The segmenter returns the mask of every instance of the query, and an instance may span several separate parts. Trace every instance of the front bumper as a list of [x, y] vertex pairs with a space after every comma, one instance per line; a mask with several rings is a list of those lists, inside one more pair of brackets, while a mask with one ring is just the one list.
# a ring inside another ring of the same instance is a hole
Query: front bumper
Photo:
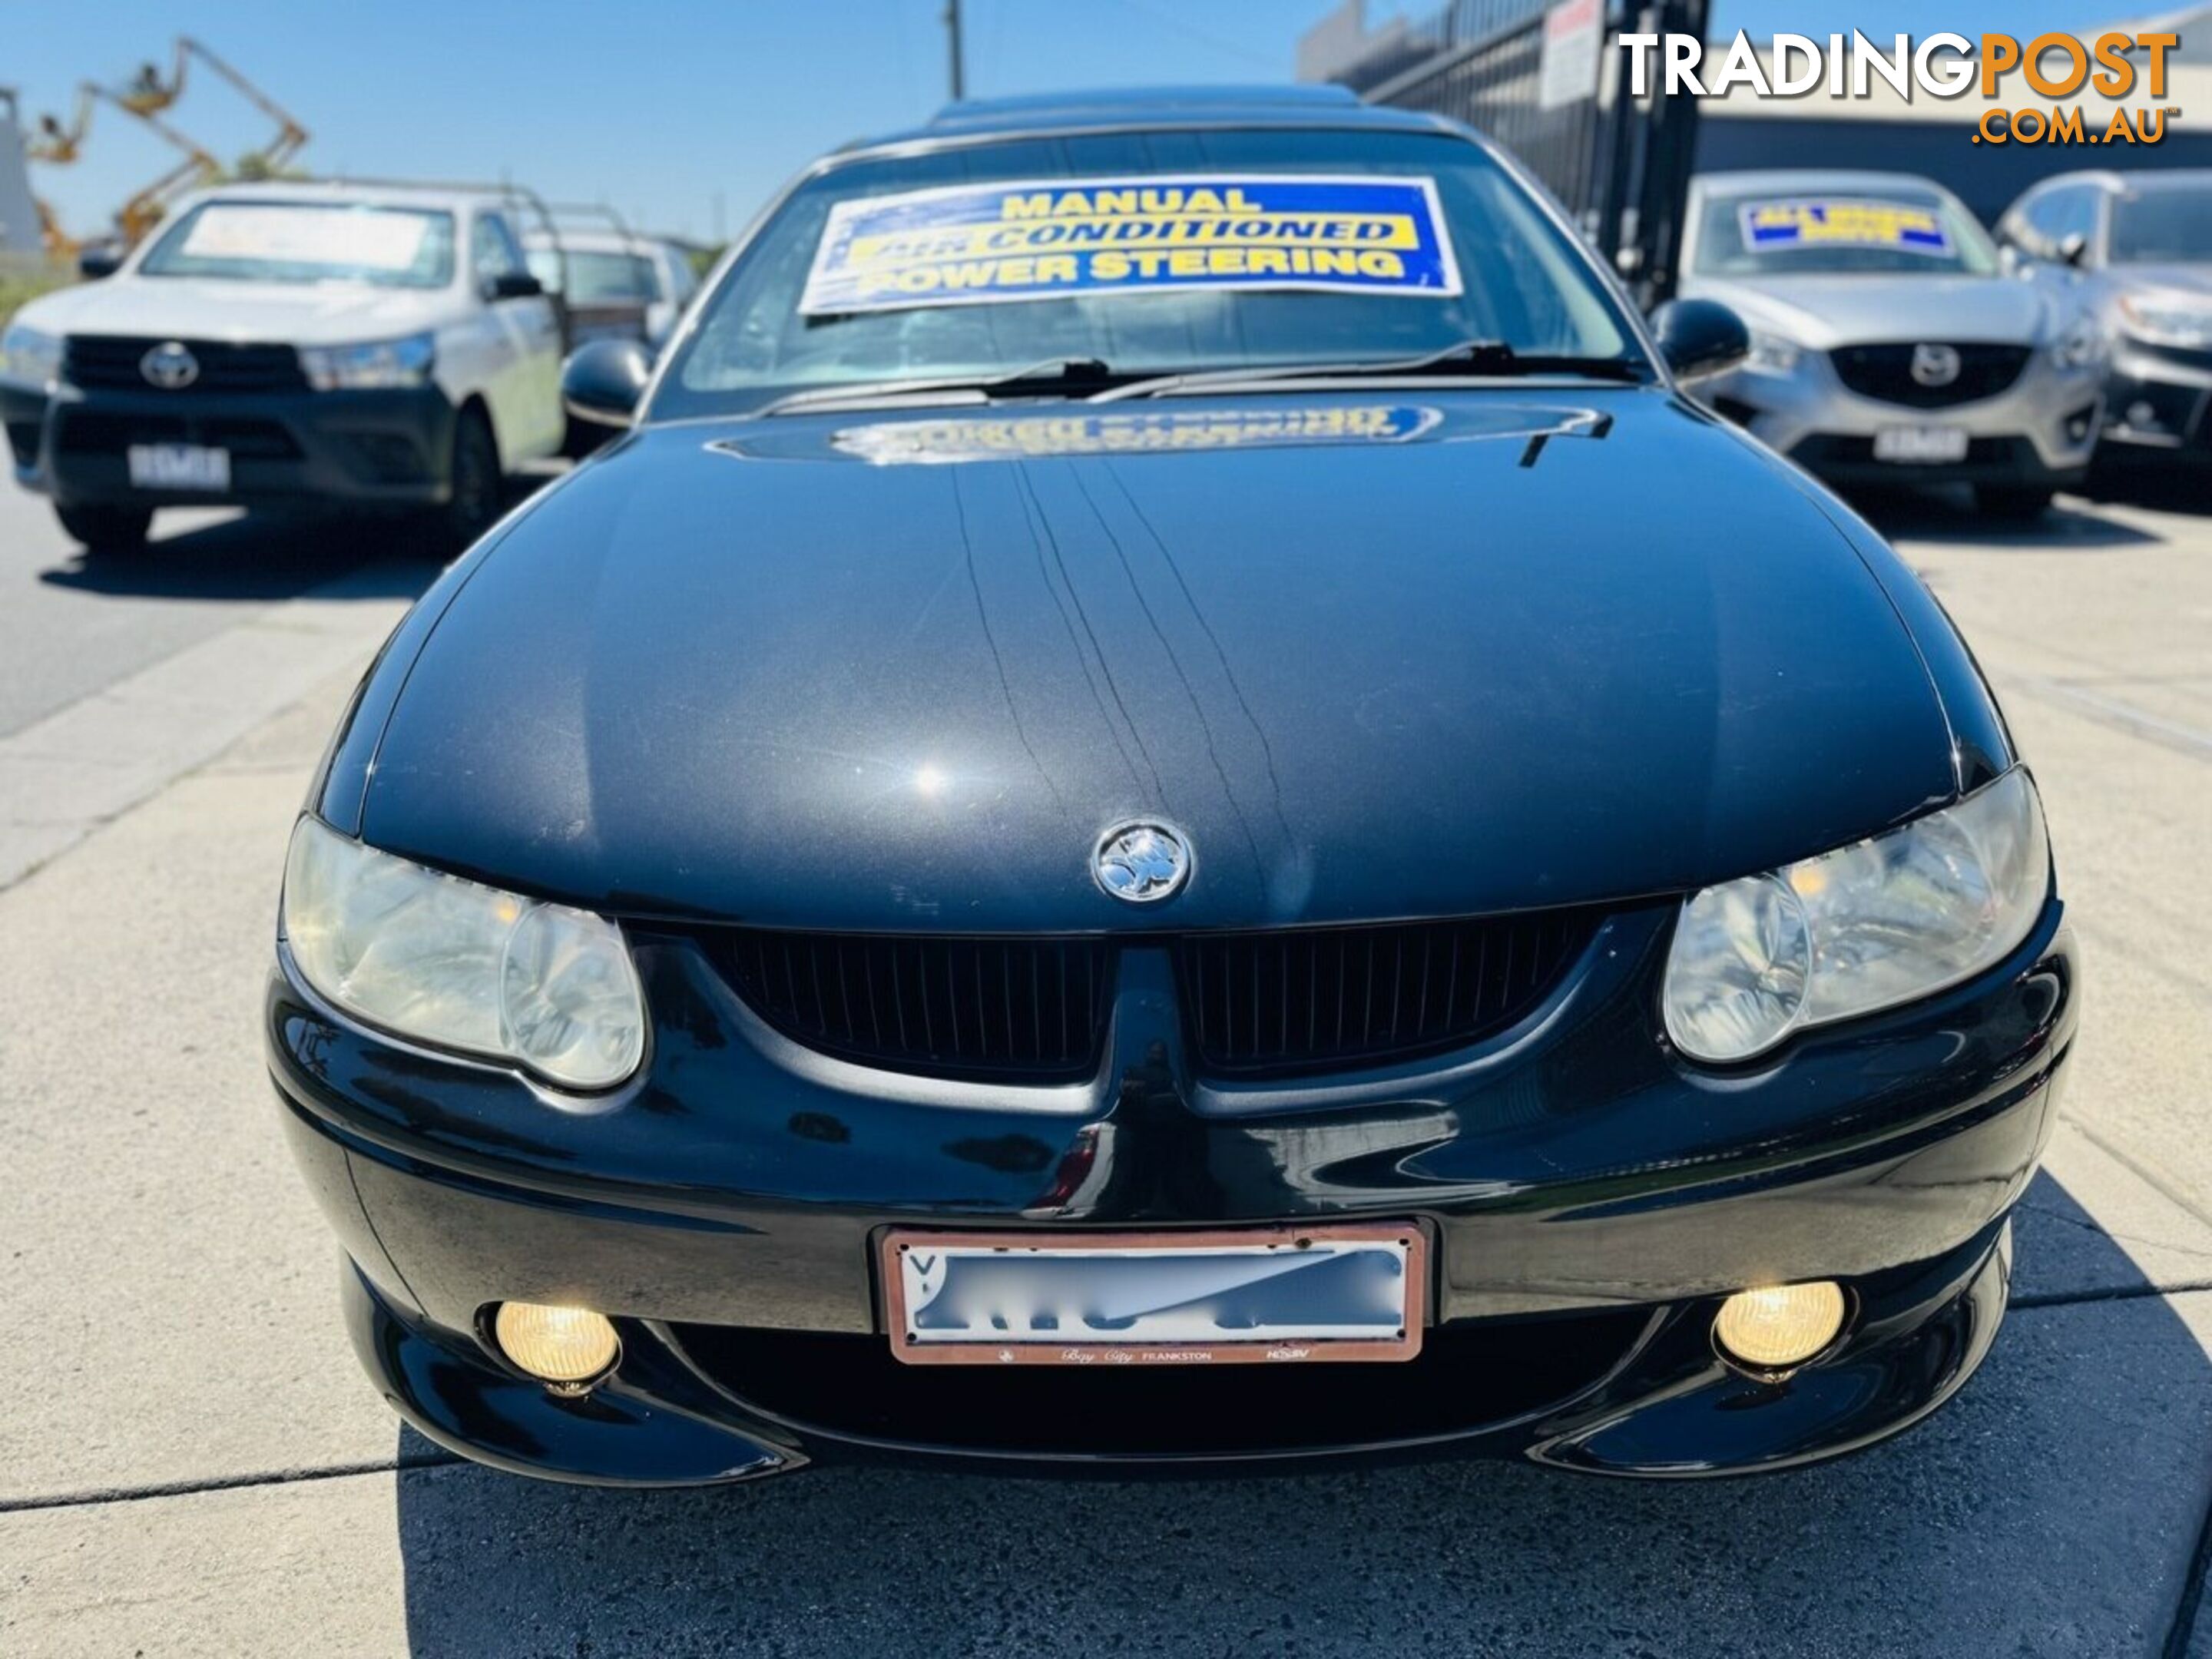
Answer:
[[[2002, 1310], [2007, 1219], [2041, 1154], [2075, 1030], [2075, 959], [2057, 902], [2010, 961], [1967, 986], [1880, 1018], [1811, 1034], [1749, 1069], [1689, 1067], [1652, 1038], [1650, 1012], [1672, 913], [1651, 908], [1614, 918], [1549, 1004], [1483, 1048], [1350, 1083], [1226, 1087], [1189, 1075], [1162, 964], [1125, 949], [1107, 1054], [1096, 1084], [1018, 1103], [1003, 1089], [968, 1096], [785, 1051], [685, 938], [635, 936], [657, 1032], [648, 1073], [610, 1101], [561, 1103], [505, 1073], [422, 1054], [333, 1016], [280, 964], [266, 1006], [271, 1062], [294, 1150], [352, 1260], [349, 1314], [364, 1363], [393, 1405], [431, 1437], [490, 1462], [556, 1478], [653, 1484], [735, 1480], [845, 1456], [1154, 1468], [1451, 1452], [1516, 1453], [1559, 1465], [1629, 1474], [1713, 1474], [1783, 1466], [1865, 1443], [1917, 1419], [1960, 1386], [1986, 1350]], [[1051, 1230], [1389, 1217], [1426, 1228], [1437, 1261], [1423, 1359], [1402, 1366], [1234, 1367], [1144, 1378], [1166, 1392], [1137, 1410], [1088, 1372], [896, 1367], [881, 1332], [871, 1241], [887, 1224]], [[1748, 1284], [1838, 1278], [1856, 1304], [1847, 1336], [1834, 1352], [1781, 1383], [1753, 1382], [1717, 1360], [1709, 1337], [1717, 1298]], [[616, 1318], [625, 1347], [617, 1374], [583, 1399], [558, 1399], [514, 1373], [479, 1335], [487, 1308], [503, 1299], [582, 1303]]]
[[2202, 466], [2212, 461], [2212, 351], [2162, 347], [2123, 336], [2116, 344], [2105, 393], [2107, 418], [2102, 441], [2147, 459], [2163, 456], [2178, 464]]
[[[246, 393], [84, 391], [64, 385], [46, 390], [0, 383], [0, 409], [17, 483], [65, 505], [145, 507], [252, 505], [317, 499], [404, 507], [441, 503], [449, 497], [454, 409], [437, 386], [356, 392]], [[132, 445], [172, 443], [220, 447], [229, 453], [231, 488], [223, 491], [138, 489], [131, 483], [126, 451]]]
[[[2039, 350], [2015, 381], [1995, 396], [1950, 406], [1923, 408], [1863, 396], [1844, 385], [1826, 353], [1808, 349], [1787, 374], [1738, 370], [1698, 389], [1699, 396], [1774, 448], [1827, 482], [1851, 485], [1966, 483], [2056, 489], [2070, 487], [2082, 479], [2095, 447], [2102, 410], [2101, 370], [2061, 370]], [[1888, 428], [1948, 428], [1966, 434], [1968, 449], [1963, 460], [1932, 464], [1879, 460], [1874, 452], [1876, 436]]]

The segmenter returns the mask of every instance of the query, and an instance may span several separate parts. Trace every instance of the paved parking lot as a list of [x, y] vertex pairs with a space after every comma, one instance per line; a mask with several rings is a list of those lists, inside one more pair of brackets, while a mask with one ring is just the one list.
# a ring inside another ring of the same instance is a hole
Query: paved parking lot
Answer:
[[732, 1651], [939, 1655], [1067, 1650], [1257, 1654], [2212, 1654], [2212, 1616], [2191, 1638], [2212, 1492], [2212, 520], [2185, 509], [2072, 501], [2035, 532], [1994, 535], [1960, 504], [1882, 502], [1875, 510], [1969, 633], [2039, 770], [2089, 980], [2081, 1052], [2048, 1164], [2020, 1218], [2014, 1311], [1985, 1370], [1950, 1408], [1899, 1441], [1824, 1469], [1719, 1486], [1620, 1485], [1481, 1463], [1252, 1482], [1051, 1483], [832, 1471], [723, 1493], [630, 1494], [544, 1487], [476, 1469], [401, 1431], [361, 1380], [335, 1318], [335, 1254], [280, 1145], [254, 1029], [283, 845], [306, 779], [351, 680], [429, 570], [375, 527], [188, 524], [143, 561], [84, 569], [34, 501], [0, 496], [0, 1368], [14, 1384], [0, 1423], [0, 1653], [664, 1654]]

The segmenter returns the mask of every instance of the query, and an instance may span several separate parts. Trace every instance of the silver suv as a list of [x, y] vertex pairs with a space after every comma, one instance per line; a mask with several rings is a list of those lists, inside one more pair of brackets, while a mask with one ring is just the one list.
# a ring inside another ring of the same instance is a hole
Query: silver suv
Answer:
[[2203, 469], [2212, 458], [2212, 168], [2146, 173], [2086, 172], [2053, 176], [2022, 195], [1999, 221], [1998, 236], [2021, 276], [2090, 313], [2109, 343], [2111, 354], [2101, 459], [2129, 459]]
[[2104, 338], [2076, 301], [2058, 288], [2011, 280], [1993, 242], [1961, 203], [1930, 179], [1894, 173], [1776, 170], [1702, 175], [1691, 185], [1681, 293], [1720, 301], [1737, 311], [1752, 331], [1753, 352], [1741, 368], [1698, 387], [1704, 399], [1810, 471], [1838, 484], [1971, 483], [1985, 513], [2032, 518], [2085, 473], [2097, 435], [2105, 360]]

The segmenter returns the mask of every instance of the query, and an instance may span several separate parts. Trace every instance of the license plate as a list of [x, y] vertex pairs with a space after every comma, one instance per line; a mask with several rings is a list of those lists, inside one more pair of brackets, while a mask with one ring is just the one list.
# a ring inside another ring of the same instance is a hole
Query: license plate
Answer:
[[230, 456], [226, 449], [184, 444], [130, 445], [126, 451], [129, 477], [132, 487], [153, 489], [227, 491], [230, 486]]
[[1426, 1241], [1417, 1226], [1402, 1222], [1222, 1231], [1053, 1236], [891, 1231], [879, 1243], [887, 1328], [896, 1358], [908, 1364], [1146, 1365], [1410, 1360], [1419, 1352], [1426, 1281]]
[[1911, 465], [1948, 464], [1963, 460], [1966, 455], [1969, 439], [1966, 430], [1950, 426], [1889, 427], [1877, 431], [1873, 441], [1873, 455], [1878, 461]]

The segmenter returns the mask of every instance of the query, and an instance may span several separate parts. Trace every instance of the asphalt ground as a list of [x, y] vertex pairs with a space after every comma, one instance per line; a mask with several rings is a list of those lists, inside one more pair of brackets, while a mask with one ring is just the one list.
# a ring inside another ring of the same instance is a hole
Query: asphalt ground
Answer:
[[2151, 506], [2072, 501], [2034, 530], [1995, 532], [1960, 501], [1870, 504], [1968, 633], [2036, 767], [2087, 967], [2088, 1008], [2060, 1130], [2019, 1218], [2014, 1309], [1985, 1368], [1950, 1407], [1897, 1441], [1822, 1468], [1722, 1485], [1616, 1484], [1491, 1462], [1267, 1480], [1060, 1483], [836, 1470], [705, 1494], [608, 1492], [540, 1486], [476, 1468], [401, 1431], [360, 1376], [337, 1320], [335, 1249], [281, 1146], [254, 1025], [283, 843], [307, 778], [353, 678], [432, 568], [390, 526], [184, 520], [143, 559], [86, 567], [33, 501], [0, 493], [0, 1654], [985, 1654], [1073, 1650], [1179, 1653], [2195, 1655], [2212, 1659], [2212, 1613], [2198, 1619], [2212, 1499], [2212, 483]]

